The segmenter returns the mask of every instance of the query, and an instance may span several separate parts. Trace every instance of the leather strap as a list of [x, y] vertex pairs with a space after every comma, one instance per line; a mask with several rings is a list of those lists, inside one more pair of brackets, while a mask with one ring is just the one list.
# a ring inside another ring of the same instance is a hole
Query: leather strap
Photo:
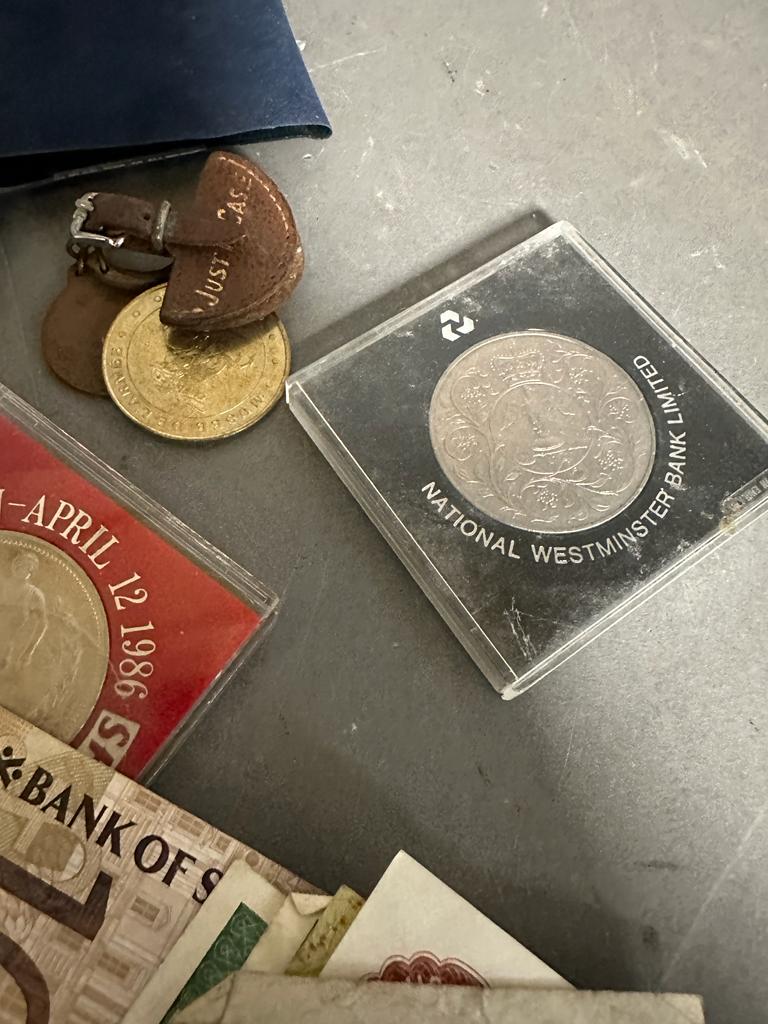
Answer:
[[124, 247], [138, 251], [170, 255], [169, 246], [209, 249], [219, 248], [229, 251], [242, 241], [243, 232], [213, 217], [197, 217], [193, 223], [189, 218], [181, 217], [168, 201], [155, 202], [128, 195], [103, 192], [93, 195], [93, 211], [88, 214], [83, 227], [88, 231], [107, 234], [112, 237], [125, 236]]

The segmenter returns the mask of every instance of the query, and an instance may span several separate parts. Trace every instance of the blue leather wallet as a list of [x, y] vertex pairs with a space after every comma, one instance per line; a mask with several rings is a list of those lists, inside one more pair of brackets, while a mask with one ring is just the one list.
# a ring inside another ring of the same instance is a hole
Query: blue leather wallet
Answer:
[[24, 0], [4, 5], [0, 18], [0, 189], [75, 173], [98, 165], [127, 163], [154, 154], [194, 149], [212, 143], [234, 144], [290, 135], [329, 135], [329, 122], [305, 66], [280, 0]]

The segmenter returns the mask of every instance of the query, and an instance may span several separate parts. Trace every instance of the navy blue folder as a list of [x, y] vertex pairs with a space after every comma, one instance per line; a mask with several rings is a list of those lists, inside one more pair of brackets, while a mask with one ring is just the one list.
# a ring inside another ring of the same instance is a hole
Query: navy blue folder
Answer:
[[308, 74], [280, 0], [9, 0], [0, 11], [0, 188], [42, 180], [86, 168], [217, 143], [232, 144], [291, 135], [329, 135], [330, 125]]

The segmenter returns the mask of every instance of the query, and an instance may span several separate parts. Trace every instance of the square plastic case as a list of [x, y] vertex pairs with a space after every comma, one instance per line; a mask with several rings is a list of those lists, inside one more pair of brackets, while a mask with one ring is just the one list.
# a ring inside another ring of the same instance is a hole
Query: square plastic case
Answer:
[[290, 408], [497, 691], [507, 700], [520, 694], [683, 571], [765, 511], [768, 498], [768, 430], [765, 420], [638, 295], [568, 223], [557, 223], [289, 378]]
[[234, 562], [197, 535], [7, 389], [0, 384], [0, 705], [132, 778], [148, 779], [158, 770], [220, 692], [244, 658], [264, 634], [277, 605], [277, 597]]

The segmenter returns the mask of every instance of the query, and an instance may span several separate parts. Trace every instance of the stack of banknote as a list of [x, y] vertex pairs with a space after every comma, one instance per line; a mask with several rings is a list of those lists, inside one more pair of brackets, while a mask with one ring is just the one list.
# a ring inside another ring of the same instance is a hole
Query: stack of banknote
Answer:
[[346, 885], [328, 896], [248, 847], [0, 708], [0, 1024], [284, 1024], [311, 1019], [319, 1024], [470, 1022], [602, 1024], [704, 1021], [700, 1000], [692, 996], [580, 992], [408, 855], [399, 852], [366, 902]]

